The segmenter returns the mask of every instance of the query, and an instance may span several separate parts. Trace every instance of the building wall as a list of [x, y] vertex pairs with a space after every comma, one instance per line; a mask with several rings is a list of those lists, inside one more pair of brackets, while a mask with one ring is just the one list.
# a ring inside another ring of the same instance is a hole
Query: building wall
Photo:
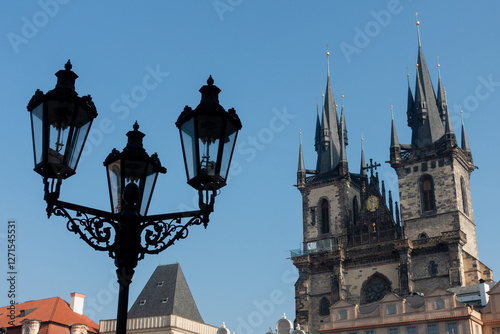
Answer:
[[[463, 154], [455, 153], [443, 157], [415, 159], [411, 162], [404, 162], [397, 170], [398, 175], [402, 221], [406, 223], [406, 231], [409, 239], [416, 240], [424, 233], [429, 237], [439, 237], [442, 232], [460, 230], [465, 233], [467, 242], [462, 248], [468, 253], [477, 258], [478, 256], [470, 186], [470, 173]], [[430, 175], [434, 182], [435, 211], [423, 212], [423, 201], [421, 193], [421, 180], [424, 175]], [[463, 179], [466, 193], [467, 213], [465, 213], [463, 203], [461, 179]]]

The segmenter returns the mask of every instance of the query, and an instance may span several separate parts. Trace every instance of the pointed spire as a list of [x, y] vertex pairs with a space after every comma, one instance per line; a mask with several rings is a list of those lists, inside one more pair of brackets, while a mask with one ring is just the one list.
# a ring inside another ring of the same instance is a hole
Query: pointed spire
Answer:
[[320, 146], [318, 149], [318, 157], [316, 170], [319, 173], [327, 172], [335, 169], [340, 161], [340, 152], [341, 148], [339, 136], [339, 122], [336, 110], [336, 107], [330, 80], [329, 61], [329, 52], [327, 52], [327, 81], [326, 92], [322, 109], [322, 116], [320, 128], [321, 135], [320, 136]]
[[[446, 108], [445, 133], [447, 136], [452, 135], [454, 135], [454, 133], [451, 119], [450, 114], [447, 108]], [[445, 104], [447, 104], [446, 93], [446, 91], [444, 91], [444, 96]]]
[[417, 29], [418, 41], [418, 46], [421, 47], [421, 43], [420, 34], [419, 27], [420, 23], [418, 19], [418, 13], [415, 13], [416, 17], [416, 25]]
[[[347, 163], [346, 151], [345, 136], [341, 135], [340, 138], [340, 162], [344, 162]], [[340, 129], [341, 129], [340, 133], [345, 133], [345, 125], [343, 120], [341, 120]]]
[[460, 111], [461, 115], [462, 128], [461, 139], [461, 147], [464, 152], [471, 152], [470, 149], [469, 144], [466, 133], [464, 124], [463, 113], [464, 112]]
[[388, 191], [389, 205], [389, 210], [391, 214], [392, 217], [394, 217], [393, 203], [392, 194], [391, 190]]
[[331, 160], [332, 164], [331, 169], [334, 169], [337, 165], [339, 161], [340, 145], [340, 139], [338, 135], [339, 123], [334, 96], [331, 84], [330, 76], [329, 57], [330, 53], [327, 51], [327, 82], [325, 96], [324, 106], [324, 110], [328, 124], [328, 127], [331, 133], [330, 135], [331, 147]]
[[346, 123], [344, 112], [344, 98], [343, 89], [342, 87], [341, 104], [341, 123], [343, 123], [343, 128], [341, 132], [339, 132], [339, 137], [342, 136], [344, 137], [344, 145], [347, 146], [348, 144], [347, 128]]
[[316, 103], [316, 107], [317, 115], [316, 121], [315, 140], [315, 151], [318, 152], [321, 141], [321, 127], [319, 113], [318, 107], [318, 103]]
[[360, 173], [363, 177], [367, 177], [366, 162], [365, 163], [364, 148], [364, 139], [362, 134], [361, 141], [361, 158], [360, 169]]
[[408, 90], [407, 109], [407, 123], [409, 127], [413, 128], [413, 122], [415, 121], [414, 108], [414, 101], [412, 92], [410, 86], [409, 74], [407, 73]]
[[409, 124], [412, 128], [412, 147], [423, 147], [434, 143], [440, 139], [444, 135], [445, 131], [440, 112], [437, 105], [435, 92], [430, 77], [428, 69], [422, 49], [420, 40], [419, 21], [417, 21], [417, 29], [419, 41], [418, 45], [417, 68], [416, 72], [415, 101], [409, 119]]
[[298, 173], [305, 173], [305, 167], [303, 158], [302, 141], [302, 135], [300, 131], [299, 133], [299, 154], [298, 169]]
[[394, 118], [393, 106], [392, 105], [390, 106], [391, 110], [391, 148], [400, 146], [395, 125]]
[[447, 113], [448, 109], [447, 103], [443, 86], [440, 73], [440, 65], [439, 63], [437, 64], [438, 70], [438, 82], [437, 97], [436, 97], [438, 109], [440, 114], [441, 119], [444, 125], [446, 126]]
[[328, 47], [328, 43], [327, 45], [327, 50], [326, 54], [327, 58], [327, 76], [330, 77], [330, 73], [329, 58], [330, 52], [329, 54]]

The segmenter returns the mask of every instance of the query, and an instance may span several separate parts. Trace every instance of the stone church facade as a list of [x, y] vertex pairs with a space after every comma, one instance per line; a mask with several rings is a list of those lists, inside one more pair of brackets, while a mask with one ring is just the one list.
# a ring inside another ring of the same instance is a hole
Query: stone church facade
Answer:
[[384, 183], [375, 171], [378, 164], [371, 161], [367, 164], [361, 147], [361, 167], [351, 169], [346, 158], [347, 134], [343, 103], [338, 117], [328, 68], [326, 91], [321, 113], [316, 122], [315, 147], [317, 154], [316, 170], [305, 169], [301, 143], [297, 176], [297, 187], [302, 196], [303, 218], [303, 249], [292, 252], [292, 260], [300, 275], [295, 285], [296, 315], [295, 321], [306, 333], [315, 333], [323, 321], [329, 321], [330, 306], [341, 300], [360, 305], [377, 302], [390, 292], [402, 297], [429, 293], [438, 288], [445, 289], [476, 284], [482, 279], [490, 283], [493, 277], [490, 269], [479, 261], [477, 247], [470, 187], [470, 175], [475, 169], [463, 122], [460, 145], [452, 126], [443, 85], [439, 76], [436, 91], [434, 90], [418, 35], [416, 82], [413, 92], [408, 79], [408, 96], [407, 119], [412, 132], [411, 144], [403, 144], [399, 142], [393, 118], [391, 125], [390, 163], [398, 177], [400, 203], [393, 202], [391, 192], [386, 193]]

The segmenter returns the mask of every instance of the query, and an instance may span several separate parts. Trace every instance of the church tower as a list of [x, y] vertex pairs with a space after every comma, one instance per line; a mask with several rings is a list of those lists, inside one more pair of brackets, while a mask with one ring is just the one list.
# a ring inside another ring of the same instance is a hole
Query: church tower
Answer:
[[[369, 165], [365, 164], [364, 152], [361, 146], [361, 165], [357, 173], [350, 171], [346, 156], [347, 134], [343, 94], [339, 118], [333, 94], [328, 63], [326, 92], [321, 110], [321, 118], [317, 116], [315, 143], [317, 153], [316, 170], [309, 170], [305, 168], [302, 149], [302, 138], [300, 138], [299, 157], [297, 176], [297, 187], [301, 193], [303, 206], [303, 249], [292, 252], [292, 259], [299, 272], [299, 278], [296, 284], [296, 325], [300, 325], [305, 331], [312, 334], [319, 328], [320, 322], [328, 319], [329, 307], [339, 300], [344, 299], [358, 303], [368, 303], [382, 298], [387, 292], [394, 291], [404, 294], [409, 292], [408, 278], [400, 282], [400, 277], [408, 277], [405, 269], [399, 270], [401, 256], [394, 248], [394, 242], [401, 239], [402, 233], [400, 223], [392, 217], [400, 215], [394, 213], [390, 191], [387, 199], [383, 182], [381, 187], [376, 170], [378, 164], [371, 160]], [[377, 270], [373, 270], [373, 265], [378, 266]]]
[[400, 203], [393, 201], [391, 192], [386, 193], [384, 182], [379, 179], [376, 169], [379, 165], [371, 159], [366, 163], [362, 140], [361, 145], [361, 165], [358, 171], [350, 170], [346, 156], [347, 134], [343, 94], [339, 119], [333, 94], [329, 64], [327, 68], [327, 85], [320, 118], [318, 111], [314, 146], [317, 153], [316, 170], [305, 169], [301, 134], [296, 185], [302, 197], [303, 248], [291, 252], [291, 258], [299, 273], [295, 287], [296, 315], [295, 323], [311, 334], [316, 333], [322, 321], [329, 321], [330, 306], [342, 300], [359, 305], [377, 302], [391, 292], [403, 297], [416, 293], [428, 294], [437, 288], [447, 289], [453, 287], [478, 284], [479, 280], [492, 281], [492, 271], [478, 260], [478, 256], [470, 188], [470, 175], [475, 168], [462, 120], [461, 146], [457, 141], [451, 122], [444, 89], [439, 73], [437, 91], [434, 90], [422, 49], [417, 20], [418, 52], [415, 89], [411, 89], [408, 77], [408, 100], [407, 113], [408, 125], [411, 129], [411, 144], [400, 144], [392, 114], [390, 136], [390, 163], [398, 177]]
[[[478, 255], [470, 187], [470, 177], [475, 168], [464, 127], [462, 121], [462, 144], [458, 145], [451, 121], [440, 73], [438, 77], [437, 93], [435, 93], [421, 46], [419, 24], [417, 20], [418, 46], [418, 55], [416, 67], [416, 82], [413, 96], [408, 80], [407, 121], [412, 133], [411, 144], [399, 144], [393, 120], [391, 132], [390, 163], [397, 174], [400, 194], [401, 216], [407, 237], [411, 242], [413, 247], [422, 247], [422, 252], [413, 251], [411, 271], [415, 289], [424, 292], [429, 291], [429, 276], [437, 278], [432, 285], [437, 284], [441, 287], [477, 284], [478, 280], [491, 278], [491, 271], [478, 260]], [[442, 254], [430, 260], [423, 248], [442, 248]]]

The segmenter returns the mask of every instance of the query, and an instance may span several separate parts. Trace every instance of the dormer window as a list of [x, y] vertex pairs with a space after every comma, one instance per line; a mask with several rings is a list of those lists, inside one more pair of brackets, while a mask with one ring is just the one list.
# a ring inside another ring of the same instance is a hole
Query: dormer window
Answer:
[[163, 298], [162, 301], [162, 303], [167, 303], [168, 302], [168, 298]]
[[162, 282], [158, 282], [157, 285], [158, 287], [162, 287], [164, 285], [164, 281], [160, 281]]
[[139, 302], [139, 306], [140, 304], [141, 306], [146, 304], [146, 300], [142, 300]]

